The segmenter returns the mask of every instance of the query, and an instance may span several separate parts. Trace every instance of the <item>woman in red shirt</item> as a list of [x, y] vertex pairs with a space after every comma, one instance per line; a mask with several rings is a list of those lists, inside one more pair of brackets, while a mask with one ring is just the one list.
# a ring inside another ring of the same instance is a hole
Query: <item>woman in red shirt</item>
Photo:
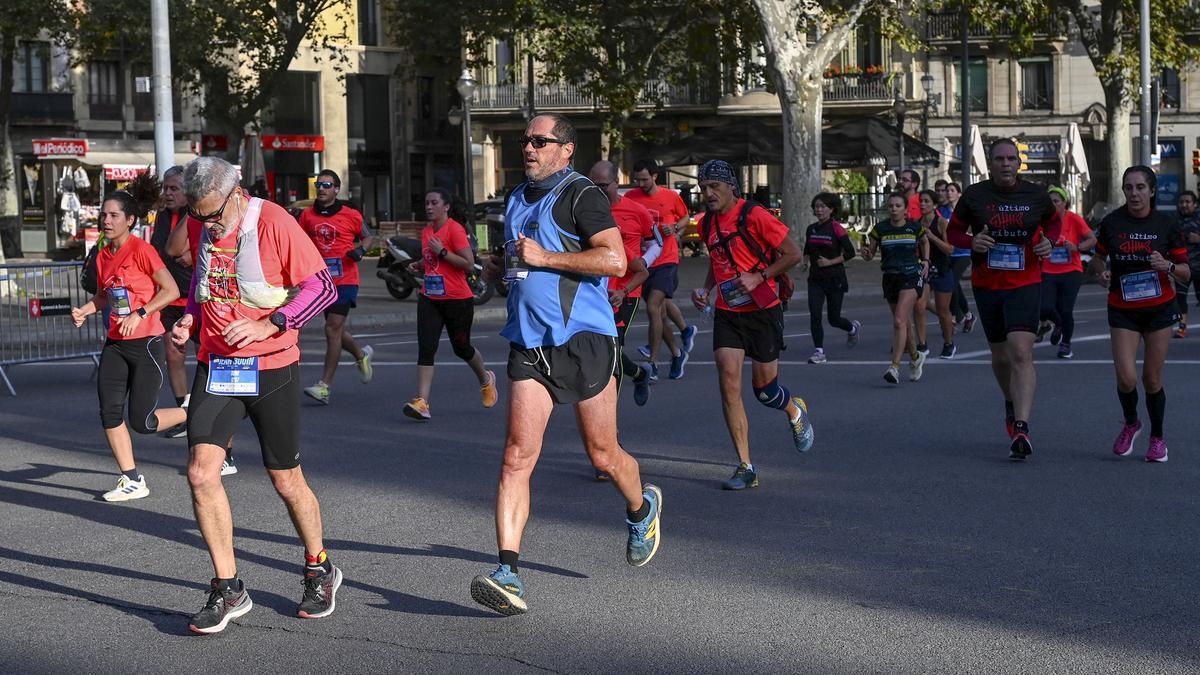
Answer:
[[[177, 285], [154, 248], [130, 232], [145, 211], [129, 192], [119, 191], [104, 199], [101, 217], [104, 235], [108, 243], [97, 256], [97, 292], [88, 303], [71, 311], [76, 327], [82, 326], [87, 317], [107, 306], [110, 314], [108, 337], [102, 350], [97, 380], [101, 419], [110, 448], [121, 472], [116, 488], [104, 494], [103, 499], [112, 502], [142, 498], [150, 494], [145, 479], [136, 469], [131, 439], [125, 420], [127, 398], [130, 423], [137, 433], [148, 434], [186, 422], [186, 411], [180, 407], [154, 410], [164, 378], [151, 350], [164, 332], [158, 313], [181, 295]], [[156, 196], [157, 188], [152, 186], [147, 190]]]
[[1073, 357], [1070, 344], [1074, 328], [1073, 310], [1083, 279], [1083, 266], [1080, 252], [1091, 250], [1096, 244], [1097, 240], [1091, 229], [1081, 216], [1069, 210], [1069, 197], [1063, 188], [1055, 186], [1048, 189], [1052, 202], [1059, 213], [1062, 225], [1058, 236], [1050, 236], [1054, 246], [1050, 255], [1041, 262], [1042, 274], [1041, 324], [1038, 329], [1037, 340], [1041, 341], [1047, 331], [1051, 331], [1051, 344], [1058, 345], [1058, 358], [1069, 359]]
[[485, 369], [483, 356], [470, 343], [470, 332], [473, 321], [473, 294], [466, 280], [466, 272], [474, 267], [475, 259], [466, 230], [460, 222], [451, 217], [452, 196], [444, 188], [434, 188], [425, 195], [425, 211], [429, 222], [421, 234], [423, 259], [413, 265], [423, 267], [424, 281], [418, 300], [418, 357], [417, 396], [404, 405], [403, 414], [411, 418], [424, 421], [430, 419], [429, 400], [433, 377], [435, 357], [443, 329], [447, 332], [454, 353], [471, 367], [479, 381], [484, 408], [495, 406], [498, 398], [495, 373]]

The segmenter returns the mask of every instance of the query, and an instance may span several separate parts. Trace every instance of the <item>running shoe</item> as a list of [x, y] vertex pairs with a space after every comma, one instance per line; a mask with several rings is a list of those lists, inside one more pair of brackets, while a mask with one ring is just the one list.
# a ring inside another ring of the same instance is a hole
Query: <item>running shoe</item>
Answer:
[[695, 325], [687, 325], [684, 330], [680, 332], [682, 343], [682, 347], [685, 352], [690, 353], [694, 347], [695, 337], [698, 332], [698, 327]]
[[644, 358], [648, 360], [651, 356], [650, 348], [648, 344], [647, 345], [643, 345], [638, 348], [639, 354]]
[[639, 366], [639, 374], [633, 378], [634, 390], [634, 400], [636, 405], [641, 406], [646, 405], [650, 393], [649, 370], [643, 366]]
[[1187, 337], [1187, 328], [1186, 324], [1180, 323], [1174, 333], [1173, 337], [1177, 339]]
[[517, 574], [507, 565], [501, 564], [489, 576], [479, 575], [472, 580], [470, 587], [470, 595], [476, 602], [505, 616], [510, 616], [525, 613], [528, 608], [524, 599], [525, 591], [522, 583]]
[[[488, 382], [480, 387], [482, 403], [485, 408], [491, 408], [497, 403], [498, 399], [497, 379], [495, 373], [489, 370], [486, 373], [488, 377]], [[428, 414], [428, 410], [426, 407], [426, 414]]]
[[[1132, 452], [1133, 446], [1142, 429], [1142, 423], [1139, 421], [1132, 425], [1123, 423], [1121, 430], [1114, 442], [1112, 450], [1115, 455], [1122, 456], [1129, 456]], [[1150, 444], [1153, 448], [1153, 437]]]
[[426, 401], [421, 397], [414, 398], [403, 407], [402, 412], [405, 416], [422, 421], [427, 421], [431, 418], [430, 409]]
[[922, 351], [918, 350], [917, 358], [910, 360], [910, 381], [915, 382], [919, 381], [923, 375], [923, 367], [925, 364], [927, 358], [928, 350]]
[[162, 433], [165, 438], [181, 438], [187, 436], [187, 424], [184, 422], [169, 428]]
[[366, 384], [370, 382], [373, 376], [373, 369], [371, 364], [371, 360], [373, 355], [373, 347], [369, 345], [362, 347], [363, 359], [356, 361], [356, 366], [359, 372], [362, 383]]
[[968, 311], [964, 316], [963, 320], [962, 331], [964, 334], [969, 333], [972, 331], [976, 321], [975, 315]]
[[297, 609], [297, 617], [306, 619], [321, 618], [328, 616], [334, 612], [336, 606], [335, 595], [343, 580], [342, 572], [334, 565], [331, 572], [323, 574], [308, 572], [303, 579], [304, 593], [301, 601]]
[[758, 487], [759, 483], [756, 471], [752, 469], [745, 463], [740, 463], [731, 478], [723, 482], [721, 486], [723, 490], [741, 490], [749, 488]]
[[315, 385], [303, 389], [303, 393], [313, 399], [324, 405], [329, 405], [330, 401], [330, 395], [329, 386], [322, 381], [318, 381]]
[[1168, 449], [1164, 438], [1151, 436], [1147, 453], [1145, 456], [1145, 461], [1150, 462], [1155, 462], [1164, 463], [1168, 461]]
[[883, 378], [886, 381], [892, 384], [899, 384], [900, 381], [898, 369], [894, 366], [890, 366], [885, 372]]
[[813, 354], [809, 357], [808, 362], [810, 364], [822, 364], [827, 362], [827, 358], [823, 350], [819, 348], [814, 350]]
[[146, 497], [150, 494], [143, 475], [139, 475], [136, 481], [131, 479], [123, 473], [118, 479], [116, 487], [112, 490], [104, 493], [103, 499], [108, 502], [119, 502], [132, 500]]
[[939, 358], [948, 360], [953, 359], [956, 353], [956, 346], [952, 343], [948, 343], [950, 344], [945, 344]]
[[1035, 342], [1038, 343], [1042, 342], [1047, 334], [1052, 330], [1054, 324], [1047, 320], [1043, 320], [1039, 324], [1036, 334], [1036, 338]]
[[253, 602], [246, 589], [244, 583], [240, 583], [241, 589], [236, 592], [229, 588], [220, 588], [218, 579], [214, 578], [210, 581], [211, 589], [205, 606], [189, 619], [189, 629], [196, 634], [210, 634], [222, 632], [230, 621], [247, 613], [253, 608]]
[[649, 382], [653, 383], [657, 382], [659, 378], [657, 365], [653, 363], [647, 363], [646, 366], [648, 369], [649, 374], [648, 377]]
[[681, 349], [680, 354], [672, 357], [669, 375], [669, 379], [674, 380], [681, 379], [684, 374], [684, 368], [690, 356], [689, 351]]
[[800, 452], [806, 452], [812, 448], [814, 440], [814, 431], [808, 415], [806, 402], [801, 398], [797, 396], [792, 398], [792, 402], [799, 410], [797, 417], [789, 420], [795, 448]]
[[657, 486], [648, 483], [643, 486], [643, 498], [649, 505], [649, 513], [644, 519], [636, 523], [626, 520], [629, 533], [627, 545], [627, 562], [633, 566], [642, 566], [650, 562], [658, 550], [661, 537], [660, 526], [660, 519], [662, 503], [662, 492]]
[[847, 337], [847, 347], [855, 347], [858, 343], [861, 330], [861, 323], [856, 320], [851, 321], [852, 328]]
[[1057, 358], [1064, 359], [1073, 359], [1073, 353], [1069, 342], [1060, 342], [1058, 347]]
[[1050, 344], [1056, 346], [1060, 344], [1063, 337], [1063, 332], [1060, 326], [1059, 327], [1056, 323], [1050, 335]]
[[1032, 445], [1028, 434], [1021, 432], [1016, 432], [1010, 445], [1010, 459], [1017, 461], [1022, 461], [1032, 453]]
[[918, 353], [925, 356], [929, 355], [929, 349], [927, 343], [919, 343], [916, 347]]
[[232, 457], [227, 457], [223, 462], [221, 467], [220, 476], [226, 476], [233, 475], [238, 473], [238, 469]]

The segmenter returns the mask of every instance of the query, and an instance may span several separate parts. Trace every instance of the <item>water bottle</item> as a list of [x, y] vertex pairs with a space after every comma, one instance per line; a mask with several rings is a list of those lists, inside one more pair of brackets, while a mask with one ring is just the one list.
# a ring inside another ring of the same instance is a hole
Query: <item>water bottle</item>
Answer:
[[[714, 307], [712, 303], [706, 303], [702, 313], [705, 320], [708, 321], [713, 321]], [[699, 289], [699, 295], [702, 300], [707, 300], [707, 292], [703, 289]]]

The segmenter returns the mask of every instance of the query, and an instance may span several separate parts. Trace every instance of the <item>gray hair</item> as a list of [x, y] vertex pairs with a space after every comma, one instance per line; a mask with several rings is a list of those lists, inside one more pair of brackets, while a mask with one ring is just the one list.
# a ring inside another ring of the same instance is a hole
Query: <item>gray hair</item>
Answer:
[[189, 203], [194, 204], [199, 202], [210, 194], [215, 193], [223, 196], [233, 191], [238, 185], [237, 169], [227, 161], [216, 157], [200, 157], [188, 163], [183, 170], [184, 192]]
[[162, 175], [161, 180], [164, 182], [169, 179], [182, 175], [185, 168], [179, 165], [175, 165], [166, 170]]

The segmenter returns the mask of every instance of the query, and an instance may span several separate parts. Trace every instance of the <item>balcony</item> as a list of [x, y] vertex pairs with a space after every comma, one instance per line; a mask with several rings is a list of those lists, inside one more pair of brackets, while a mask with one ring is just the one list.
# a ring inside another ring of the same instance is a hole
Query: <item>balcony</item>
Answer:
[[73, 94], [69, 92], [63, 93], [14, 93], [11, 98], [10, 113], [13, 123], [49, 123], [70, 122], [74, 119]]
[[[949, 12], [930, 12], [927, 17], [928, 27], [928, 39], [930, 44], [942, 46], [950, 44], [959, 44], [962, 40], [960, 15], [957, 11]], [[993, 29], [971, 24], [968, 29], [968, 39], [972, 42], [993, 42], [998, 39], [1014, 36], [1017, 32], [1010, 21], [1003, 21]], [[1065, 38], [1067, 34], [1066, 26], [1056, 20], [1049, 20], [1042, 26], [1035, 29], [1035, 36], [1058, 38]]]
[[892, 102], [894, 95], [894, 89], [883, 76], [875, 76], [857, 75], [850, 76], [826, 78], [823, 87], [824, 103], [854, 102], [861, 103]]
[[[639, 96], [639, 108], [674, 107], [712, 107], [714, 98], [705, 86], [674, 85], [659, 81], [652, 81], [645, 84]], [[601, 107], [602, 103], [576, 85], [564, 83], [538, 84], [534, 86], [534, 107], [540, 110], [589, 110]], [[479, 85], [472, 105], [474, 110], [484, 112], [513, 112], [522, 110], [526, 105], [527, 85], [507, 84]]]

